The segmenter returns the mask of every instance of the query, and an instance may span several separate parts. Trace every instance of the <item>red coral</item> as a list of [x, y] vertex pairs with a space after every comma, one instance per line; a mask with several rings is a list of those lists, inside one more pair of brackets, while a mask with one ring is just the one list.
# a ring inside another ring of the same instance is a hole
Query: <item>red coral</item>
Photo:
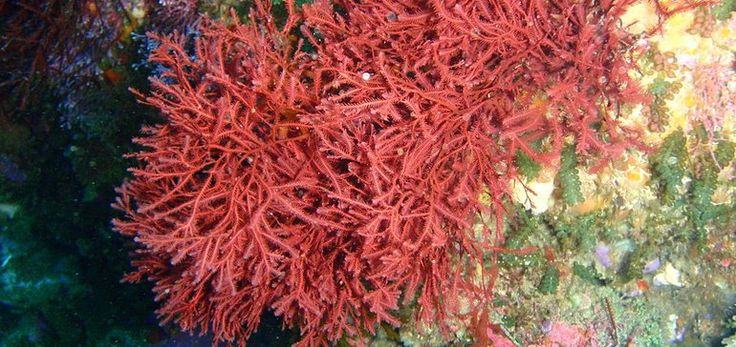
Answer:
[[[184, 330], [214, 331], [216, 339], [243, 343], [258, 325], [261, 312], [271, 308], [287, 325], [300, 327], [307, 346], [373, 332], [380, 322], [399, 326], [398, 305], [417, 300], [421, 322], [439, 321], [456, 311], [458, 294], [480, 300], [490, 299], [497, 270], [494, 262], [503, 241], [502, 224], [508, 182], [516, 175], [513, 158], [518, 149], [540, 162], [553, 162], [566, 136], [574, 135], [578, 151], [606, 158], [620, 154], [636, 136], [616, 123], [620, 105], [641, 99], [636, 83], [629, 79], [631, 39], [618, 27], [618, 18], [634, 0], [595, 3], [574, 1], [384, 1], [331, 3], [323, 1], [304, 7], [302, 33], [318, 51], [312, 58], [301, 51], [294, 34], [300, 16], [292, 11], [284, 28], [276, 28], [268, 7], [258, 2], [248, 25], [204, 23], [192, 57], [176, 39], [164, 39], [151, 60], [170, 69], [153, 83], [154, 94], [144, 99], [167, 116], [167, 124], [146, 129], [148, 135], [136, 141], [148, 149], [134, 155], [143, 165], [131, 171], [135, 176], [121, 187], [117, 205], [127, 216], [114, 224], [121, 233], [133, 236], [141, 246], [130, 281], [145, 276], [154, 281], [163, 321], [176, 320]], [[479, 234], [472, 227], [481, 212], [496, 223]], [[485, 191], [492, 197], [492, 206], [484, 206], [478, 199]], [[535, 152], [528, 144], [540, 139], [544, 150]], [[476, 266], [483, 270], [482, 280], [475, 279]]]

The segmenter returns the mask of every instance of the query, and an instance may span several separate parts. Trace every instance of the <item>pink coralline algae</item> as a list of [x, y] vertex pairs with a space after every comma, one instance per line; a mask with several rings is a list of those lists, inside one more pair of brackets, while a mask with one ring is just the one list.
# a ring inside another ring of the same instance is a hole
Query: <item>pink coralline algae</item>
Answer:
[[578, 347], [583, 346], [594, 347], [598, 346], [598, 341], [594, 338], [595, 334], [589, 330], [576, 326], [571, 326], [561, 323], [553, 323], [551, 330], [544, 338], [543, 342], [538, 346], [551, 347]]

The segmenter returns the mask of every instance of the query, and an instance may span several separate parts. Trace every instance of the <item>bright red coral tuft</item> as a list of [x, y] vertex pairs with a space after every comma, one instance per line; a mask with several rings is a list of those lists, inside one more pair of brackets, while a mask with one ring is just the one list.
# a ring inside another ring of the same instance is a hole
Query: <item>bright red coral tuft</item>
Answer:
[[[440, 322], [456, 312], [458, 295], [489, 303], [496, 274], [495, 260], [503, 240], [501, 229], [509, 181], [517, 174], [512, 159], [521, 150], [535, 160], [554, 165], [566, 137], [574, 137], [578, 152], [608, 159], [636, 142], [636, 134], [616, 122], [621, 104], [642, 100], [637, 84], [628, 77], [634, 41], [619, 26], [618, 19], [633, 0], [592, 2], [527, 0], [318, 2], [296, 13], [289, 1], [290, 18], [282, 29], [270, 19], [270, 7], [257, 1], [249, 25], [206, 22], [192, 53], [180, 39], [164, 38], [151, 59], [168, 70], [153, 82], [153, 93], [143, 100], [161, 110], [168, 123], [145, 129], [146, 136], [136, 141], [147, 149], [134, 155], [142, 164], [121, 188], [116, 206], [127, 214], [114, 225], [141, 245], [130, 281], [146, 277], [154, 282], [163, 322], [174, 320], [185, 330], [213, 331], [217, 340], [243, 344], [259, 324], [259, 316], [268, 309], [302, 331], [304, 345], [317, 345], [374, 332], [380, 322], [398, 326], [397, 307], [416, 300], [422, 323]], [[305, 54], [295, 36], [298, 30], [317, 50], [313, 57]], [[491, 198], [491, 206], [482, 205], [479, 197], [486, 192]], [[485, 227], [479, 233], [472, 227], [479, 218]], [[529, 144], [541, 140], [541, 152]]]

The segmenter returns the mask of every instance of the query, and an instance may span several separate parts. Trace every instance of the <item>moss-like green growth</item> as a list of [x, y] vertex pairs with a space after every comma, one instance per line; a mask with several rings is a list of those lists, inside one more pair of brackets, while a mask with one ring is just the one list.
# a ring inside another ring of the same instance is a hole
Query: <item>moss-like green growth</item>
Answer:
[[[713, 204], [712, 197], [720, 184], [731, 184], [718, 181], [719, 171], [733, 160], [736, 149], [733, 143], [728, 141], [719, 141], [712, 154], [708, 151], [710, 138], [703, 124], [695, 127], [689, 135], [699, 148], [693, 156], [689, 157], [687, 151], [687, 138], [681, 128], [667, 136], [658, 151], [649, 158], [653, 169], [653, 182], [659, 190], [664, 209], [675, 213], [672, 217], [661, 213], [648, 220], [645, 232], [653, 237], [664, 228], [674, 231], [669, 238], [694, 240], [696, 247], [704, 249], [709, 225], [725, 222], [734, 216], [734, 209], [730, 206]], [[683, 213], [689, 226], [682, 225], [679, 210]], [[692, 179], [688, 186], [683, 186], [684, 177]]]
[[716, 18], [720, 20], [724, 20], [728, 19], [733, 11], [736, 11], [736, 0], [723, 0], [720, 4], [713, 7], [713, 13], [716, 17]]
[[621, 266], [618, 272], [619, 279], [622, 283], [626, 283], [632, 280], [644, 277], [643, 276], [643, 269], [646, 263], [644, 247], [638, 247], [626, 254], [623, 259]]
[[674, 95], [676, 85], [675, 82], [668, 81], [668, 80], [661, 76], [656, 77], [648, 87], [649, 92], [656, 97], [671, 99]]
[[[669, 121], [669, 114], [671, 113], [667, 105], [668, 101], [672, 100], [677, 92], [683, 85], [678, 81], [670, 81], [669, 78], [672, 77], [672, 72], [666, 72], [660, 71], [656, 77], [647, 88], [649, 93], [654, 97], [652, 101], [649, 105], [649, 111], [647, 115], [648, 121], [648, 126], [651, 131], [661, 132], [665, 130]], [[652, 67], [656, 66], [655, 60], [661, 59], [662, 53], [655, 48], [648, 51], [647, 58]]]
[[598, 234], [601, 229], [600, 223], [606, 220], [608, 214], [608, 210], [601, 210], [594, 213], [580, 216], [556, 219], [546, 218], [545, 221], [552, 226], [554, 234], [558, 241], [561, 251], [570, 251], [577, 250], [588, 251], [592, 249], [595, 244]]
[[736, 146], [733, 142], [727, 141], [720, 141], [716, 147], [714, 154], [716, 160], [720, 167], [725, 167], [734, 159], [734, 155], [736, 150]]
[[578, 277], [582, 280], [590, 284], [597, 286], [602, 286], [606, 284], [606, 282], [601, 274], [598, 273], [592, 265], [586, 266], [581, 264], [577, 262], [573, 262], [572, 271], [574, 275]]
[[579, 177], [577, 156], [573, 145], [568, 145], [562, 151], [560, 169], [557, 176], [561, 191], [562, 199], [567, 205], [574, 205], [583, 201], [584, 199], [580, 187], [581, 183]]
[[559, 270], [553, 266], [549, 266], [546, 270], [542, 277], [538, 286], [538, 290], [543, 294], [552, 294], [556, 292], [559, 284], [559, 280], [560, 274]]
[[659, 149], [650, 159], [650, 164], [652, 165], [654, 176], [657, 180], [660, 189], [666, 202], [670, 203], [677, 199], [679, 194], [679, 188], [682, 184], [682, 180], [685, 176], [685, 167], [687, 159], [686, 140], [684, 133], [680, 128], [667, 136]]
[[543, 167], [522, 151], [518, 150], [516, 154], [515, 163], [518, 170], [520, 174], [530, 180], [536, 178]]
[[[713, 203], [712, 197], [719, 184], [718, 177], [721, 167], [729, 164], [734, 159], [734, 144], [727, 141], [720, 141], [712, 155], [704, 154], [699, 156], [694, 159], [695, 172], [687, 194], [686, 214], [695, 232], [694, 237], [698, 247], [703, 249], [707, 234], [707, 226], [712, 223], [723, 223], [734, 216], [734, 208], [723, 204], [717, 205]], [[699, 135], [699, 141], [705, 141], [707, 136]]]
[[516, 317], [511, 315], [503, 315], [501, 319], [501, 325], [502, 325], [507, 329], [512, 329], [516, 325], [517, 321]]
[[[520, 249], [528, 246], [528, 240], [533, 234], [538, 233], [544, 226], [540, 223], [539, 218], [534, 216], [523, 208], [517, 206], [517, 217], [509, 229], [507, 235], [504, 248], [511, 250]], [[536, 266], [541, 263], [541, 258], [539, 251], [532, 253], [523, 255], [509, 254], [500, 254], [498, 260], [499, 266], [508, 267]]]

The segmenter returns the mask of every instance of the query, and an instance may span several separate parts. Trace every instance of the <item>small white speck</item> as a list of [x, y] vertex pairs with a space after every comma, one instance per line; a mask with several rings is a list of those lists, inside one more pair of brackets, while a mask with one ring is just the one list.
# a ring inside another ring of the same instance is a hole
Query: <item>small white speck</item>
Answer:
[[362, 75], [362, 79], [366, 81], [367, 81], [371, 78], [371, 74], [368, 72], [364, 72]]

